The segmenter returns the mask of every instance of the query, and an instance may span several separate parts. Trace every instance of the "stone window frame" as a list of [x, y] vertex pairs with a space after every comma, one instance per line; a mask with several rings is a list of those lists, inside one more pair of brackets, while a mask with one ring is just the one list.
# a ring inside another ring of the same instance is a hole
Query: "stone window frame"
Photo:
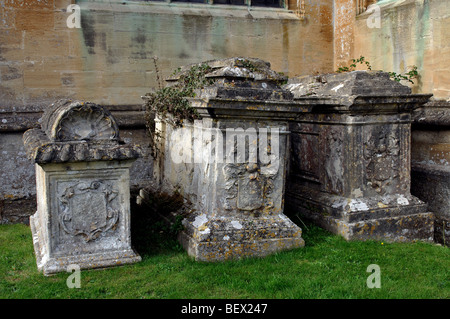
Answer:
[[378, 0], [356, 0], [356, 14], [358, 15], [364, 13], [370, 5], [375, 4], [380, 1]]
[[[202, 16], [221, 17], [246, 18], [251, 17], [255, 19], [288, 20], [302, 20], [304, 17], [304, 5], [299, 8], [289, 8], [289, 0], [279, 0], [284, 2], [284, 7], [271, 7], [245, 6], [216, 4], [188, 2], [170, 2], [173, 0], [75, 0], [74, 2], [83, 10], [121, 12], [135, 12], [157, 14], [165, 14]], [[306, 0], [298, 0], [302, 3]], [[207, 1], [215, 1], [213, 0], [204, 0]]]
[[[280, 9], [288, 9], [288, 0], [278, 0], [279, 5], [269, 5], [271, 4], [264, 5], [260, 3], [256, 4], [252, 4], [252, 1], [257, 2], [270, 2], [271, 0], [138, 0], [137, 1], [161, 3], [180, 4], [184, 3], [185, 4], [205, 5], [220, 6], [234, 6], [238, 8], [240, 7], [243, 8], [247, 7], [256, 8], [264, 8], [271, 9], [269, 8]], [[227, 1], [235, 3], [218, 3], [218, 1], [226, 2]], [[278, 2], [275, 0], [271, 1], [274, 2]], [[243, 2], [241, 4], [237, 2]]]

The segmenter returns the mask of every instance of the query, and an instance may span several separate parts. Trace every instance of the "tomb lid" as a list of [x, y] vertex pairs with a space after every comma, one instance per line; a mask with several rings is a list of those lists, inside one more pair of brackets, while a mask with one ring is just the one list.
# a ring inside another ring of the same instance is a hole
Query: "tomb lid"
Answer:
[[195, 89], [195, 96], [199, 98], [208, 99], [214, 98], [219, 99], [247, 101], [245, 100], [276, 101], [281, 101], [292, 100], [293, 96], [291, 92], [281, 88], [282, 84], [287, 82], [287, 77], [284, 75], [271, 69], [270, 63], [257, 58], [237, 57], [223, 59], [213, 60], [181, 67], [174, 75], [166, 80], [169, 86], [180, 86], [180, 81], [193, 76], [190, 72], [193, 68], [198, 67], [207, 66], [206, 72], [204, 76], [209, 82], [201, 88]]
[[271, 69], [270, 63], [257, 58], [243, 57], [233, 57], [224, 59], [205, 61], [205, 62], [183, 66], [172, 76], [166, 79], [169, 85], [173, 85], [183, 76], [187, 74], [193, 67], [198, 66], [207, 65], [211, 70], [204, 76], [212, 81], [216, 85], [235, 88], [240, 86], [259, 88], [279, 88], [280, 83], [287, 81], [286, 76]]
[[294, 98], [311, 97], [317, 96], [326, 97], [341, 97], [368, 96], [402, 96], [411, 94], [411, 88], [391, 79], [388, 72], [378, 71], [350, 71], [352, 72], [336, 73], [317, 75], [300, 76], [289, 79], [287, 84], [282, 87], [290, 91], [294, 94]]
[[119, 133], [118, 126], [115, 120], [112, 116], [109, 111], [96, 104], [90, 102], [61, 100], [51, 105], [45, 112], [41, 120], [41, 128], [47, 135], [50, 140], [62, 142], [73, 141], [112, 141], [117, 142], [119, 139]]
[[413, 120], [414, 124], [427, 126], [431, 125], [436, 126], [450, 127], [450, 100], [447, 101], [443, 100], [430, 99], [428, 103], [424, 104], [423, 107], [416, 110], [413, 115]]

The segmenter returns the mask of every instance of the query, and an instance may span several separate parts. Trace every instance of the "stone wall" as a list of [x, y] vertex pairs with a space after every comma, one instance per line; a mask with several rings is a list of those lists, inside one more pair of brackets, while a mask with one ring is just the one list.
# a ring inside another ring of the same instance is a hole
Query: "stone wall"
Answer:
[[[151, 57], [159, 56], [158, 66], [163, 78], [167, 77], [179, 66], [212, 59], [239, 56], [258, 57], [270, 62], [275, 70], [292, 75], [328, 72], [332, 67], [332, 0], [326, 0], [310, 3], [307, 7], [307, 18], [301, 20], [292, 12], [285, 9], [272, 9], [255, 8], [248, 12], [247, 7], [202, 5], [177, 3], [169, 5], [162, 2], [122, 1], [14, 0], [1, 0], [0, 39], [0, 67], [1, 81], [0, 86], [1, 108], [37, 105], [44, 107], [58, 98], [78, 98], [102, 104], [141, 104], [140, 96], [145, 94], [149, 88], [157, 86], [156, 68]], [[71, 13], [66, 11], [71, 1], [81, 6], [81, 28], [68, 28], [66, 21]]]
[[446, 0], [421, 1], [409, 0], [402, 1], [392, 0], [377, 1], [380, 14], [380, 23], [379, 27], [367, 22], [377, 14], [371, 10], [357, 16], [354, 26], [354, 43], [353, 54], [350, 58], [362, 56], [372, 63], [373, 69], [403, 73], [408, 67], [413, 65], [417, 66], [420, 76], [412, 87], [414, 93], [432, 93], [435, 99], [445, 100], [450, 98], [450, 8]]
[[334, 69], [340, 66], [347, 65], [349, 60], [354, 59], [354, 45], [355, 23], [356, 9], [354, 0], [336, 0], [334, 4], [334, 28], [333, 32], [334, 38], [333, 37], [334, 49]]

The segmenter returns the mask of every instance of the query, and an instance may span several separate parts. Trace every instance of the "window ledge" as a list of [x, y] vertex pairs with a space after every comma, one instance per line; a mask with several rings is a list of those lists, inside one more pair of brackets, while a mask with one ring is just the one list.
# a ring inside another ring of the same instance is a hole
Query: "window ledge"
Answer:
[[260, 7], [253, 7], [233, 5], [225, 5], [215, 4], [217, 5], [194, 3], [170, 3], [158, 1], [153, 2], [141, 1], [120, 1], [116, 0], [106, 1], [100, 1], [76, 1], [82, 10], [99, 11], [104, 11], [140, 13], [192, 15], [218, 17], [234, 17], [239, 18], [262, 19], [293, 20], [300, 20], [293, 11], [282, 8]]

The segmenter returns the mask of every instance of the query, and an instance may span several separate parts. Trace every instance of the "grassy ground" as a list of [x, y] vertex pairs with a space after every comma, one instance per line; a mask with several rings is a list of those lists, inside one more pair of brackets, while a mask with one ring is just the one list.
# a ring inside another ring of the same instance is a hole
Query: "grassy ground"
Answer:
[[[133, 230], [134, 246], [143, 259], [140, 263], [113, 268], [81, 272], [81, 288], [68, 289], [66, 282], [69, 272], [46, 277], [37, 272], [30, 229], [25, 225], [0, 225], [0, 298], [143, 298], [240, 298], [296, 298], [340, 298], [400, 298], [407, 299], [450, 298], [450, 248], [422, 242], [413, 243], [348, 242], [313, 225], [302, 226], [306, 247], [280, 253], [264, 258], [255, 258], [219, 263], [196, 262], [185, 253], [175, 240], [170, 228], [145, 216], [134, 216]], [[379, 265], [381, 272], [381, 288], [368, 289], [366, 282], [369, 274], [366, 270], [371, 263]]]

